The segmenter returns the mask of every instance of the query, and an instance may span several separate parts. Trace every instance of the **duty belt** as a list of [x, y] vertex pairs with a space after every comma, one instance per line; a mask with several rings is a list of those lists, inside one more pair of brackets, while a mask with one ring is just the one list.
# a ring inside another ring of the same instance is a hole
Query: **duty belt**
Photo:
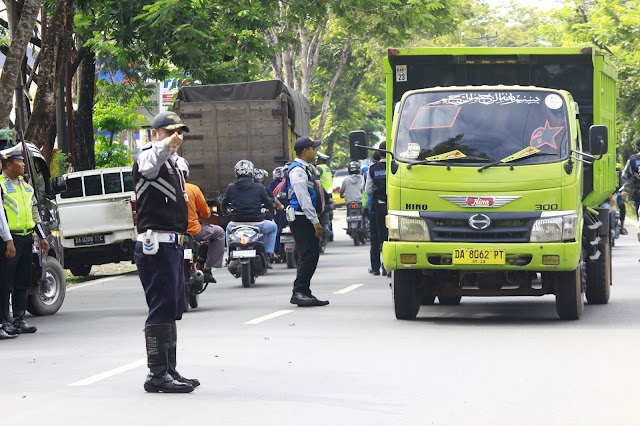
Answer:
[[[184, 239], [184, 235], [176, 233], [160, 231], [154, 231], [158, 236], [158, 243], [172, 243], [183, 244]], [[145, 235], [146, 234], [142, 233], [137, 235], [137, 241], [144, 242], [145, 240]]]
[[19, 230], [13, 231], [15, 230], [10, 230], [10, 232], [12, 235], [21, 236], [27, 236], [31, 234], [32, 234], [33, 230]]

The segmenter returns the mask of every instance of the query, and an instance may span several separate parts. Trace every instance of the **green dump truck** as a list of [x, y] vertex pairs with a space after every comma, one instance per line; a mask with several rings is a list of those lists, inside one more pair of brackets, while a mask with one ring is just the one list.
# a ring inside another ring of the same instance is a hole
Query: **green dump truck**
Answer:
[[[605, 203], [618, 184], [615, 170], [617, 73], [605, 53], [591, 47], [579, 48], [437, 48], [389, 49], [385, 64], [387, 96], [387, 180], [389, 240], [383, 243], [384, 266], [392, 272], [394, 309], [397, 319], [415, 319], [421, 305], [440, 304], [457, 305], [462, 296], [540, 296], [555, 293], [557, 314], [563, 319], [579, 319], [584, 309], [584, 294], [590, 304], [607, 304], [612, 283], [610, 210]], [[358, 145], [357, 138], [351, 138], [352, 157], [361, 159], [366, 151]]]

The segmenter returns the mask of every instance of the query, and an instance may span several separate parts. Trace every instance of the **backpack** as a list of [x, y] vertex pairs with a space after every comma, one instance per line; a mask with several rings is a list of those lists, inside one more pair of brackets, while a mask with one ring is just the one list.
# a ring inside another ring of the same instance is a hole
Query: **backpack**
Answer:
[[[287, 192], [287, 183], [289, 175], [289, 170], [287, 170], [283, 179], [273, 191], [274, 196], [282, 198], [278, 198], [286, 207], [289, 203], [289, 198]], [[325, 192], [319, 179], [312, 179], [315, 183], [316, 199], [316, 212], [319, 217], [325, 209], [325, 198], [324, 194]], [[310, 171], [305, 169], [305, 170], [311, 181]]]

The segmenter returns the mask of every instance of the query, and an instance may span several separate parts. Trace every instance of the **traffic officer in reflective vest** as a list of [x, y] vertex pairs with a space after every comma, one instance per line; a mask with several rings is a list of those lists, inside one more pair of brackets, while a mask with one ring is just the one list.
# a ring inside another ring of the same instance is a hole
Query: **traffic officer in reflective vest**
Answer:
[[177, 151], [183, 141], [182, 132], [189, 130], [175, 112], [162, 112], [152, 120], [152, 142], [143, 147], [133, 166], [133, 176], [135, 184], [138, 240], [135, 247], [134, 258], [145, 294], [149, 311], [144, 330], [149, 373], [144, 384], [144, 389], [149, 392], [184, 393], [190, 392], [201, 383], [196, 379], [185, 379], [176, 370], [177, 336], [176, 320], [181, 319], [184, 309], [185, 286], [183, 273], [184, 261], [183, 249], [180, 244], [183, 234], [187, 233], [188, 212], [184, 177], [176, 165]]
[[325, 192], [324, 196], [326, 205], [324, 211], [319, 217], [328, 241], [333, 241], [333, 230], [332, 223], [333, 213], [332, 202], [333, 180], [332, 172], [329, 166], [330, 157], [328, 155], [318, 152], [316, 155], [316, 168], [320, 174], [320, 182]]
[[[384, 153], [380, 153], [381, 160], [370, 166], [365, 186], [365, 193], [372, 196], [372, 204], [371, 209], [375, 217], [375, 223], [378, 234], [380, 245], [388, 239], [388, 231], [386, 227], [385, 220], [387, 213], [386, 171], [386, 159]], [[386, 143], [382, 142], [379, 146], [379, 149], [386, 150]]]
[[13, 324], [8, 312], [9, 302], [9, 292], [4, 292], [1, 303], [3, 327], [8, 334], [25, 333], [36, 333], [37, 327], [28, 324], [24, 318], [27, 307], [27, 292], [32, 279], [32, 255], [33, 235], [34, 229], [39, 236], [41, 250], [46, 253], [49, 247], [44, 230], [41, 225], [41, 220], [34, 195], [34, 188], [24, 180], [25, 166], [21, 143], [12, 148], [2, 151], [2, 176], [0, 176], [0, 188], [2, 192], [2, 202], [16, 253], [15, 257], [6, 260], [7, 268], [7, 273], [6, 277], [11, 295], [13, 315]]

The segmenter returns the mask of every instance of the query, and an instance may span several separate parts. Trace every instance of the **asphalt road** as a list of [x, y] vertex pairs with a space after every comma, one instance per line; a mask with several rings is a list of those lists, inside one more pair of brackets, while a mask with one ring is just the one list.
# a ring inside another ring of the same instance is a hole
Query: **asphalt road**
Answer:
[[201, 295], [199, 308], [189, 311], [178, 325], [179, 339], [178, 370], [187, 377], [197, 377], [203, 384], [191, 394], [146, 394], [142, 387], [146, 373], [143, 331], [146, 309], [143, 292], [135, 273], [70, 287], [62, 311], [51, 317], [28, 318], [39, 332], [0, 343], [1, 384], [0, 389], [0, 424], [65, 425], [242, 425], [339, 425], [427, 425], [618, 425], [639, 423], [636, 406], [640, 392], [640, 344], [640, 285], [637, 276], [640, 247], [630, 226], [630, 235], [621, 237], [614, 249], [614, 285], [609, 305], [586, 307], [581, 321], [564, 322], [557, 319], [553, 295], [537, 298], [463, 298], [461, 306], [424, 306], [415, 321], [397, 321], [393, 315], [389, 278], [368, 275], [368, 247], [357, 247], [341, 232], [322, 257], [312, 287], [316, 296], [331, 300], [327, 307], [298, 308], [288, 303], [294, 272], [279, 264], [251, 288], [245, 288], [225, 270], [218, 273], [219, 283]]

